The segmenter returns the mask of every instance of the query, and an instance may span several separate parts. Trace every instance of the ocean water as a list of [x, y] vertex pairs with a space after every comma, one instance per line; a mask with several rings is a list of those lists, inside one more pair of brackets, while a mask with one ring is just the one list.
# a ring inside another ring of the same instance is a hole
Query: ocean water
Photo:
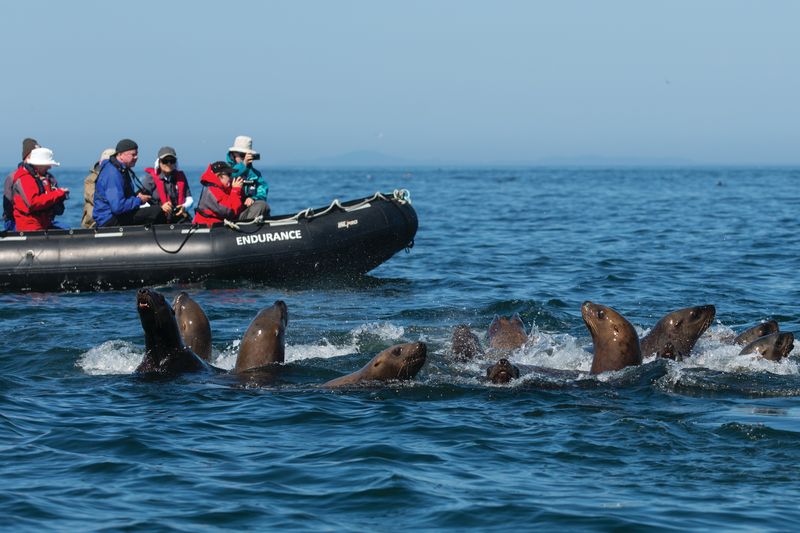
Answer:
[[[212, 323], [215, 365], [232, 368], [241, 336], [256, 313], [280, 298], [288, 303], [287, 364], [275, 383], [254, 385], [225, 376], [186, 376], [171, 381], [145, 382], [131, 374], [143, 356], [144, 340], [135, 305], [135, 292], [0, 294], [0, 529], [40, 531], [148, 530], [171, 531], [266, 530], [364, 531], [557, 529], [578, 530], [791, 530], [800, 519], [796, 501], [800, 493], [800, 358], [797, 350], [780, 364], [738, 354], [729, 335], [771, 317], [786, 331], [800, 331], [800, 282], [798, 168], [498, 168], [322, 169], [266, 168], [274, 213], [286, 213], [397, 188], [408, 188], [421, 222], [414, 247], [347, 286], [322, 283], [297, 287], [223, 283], [157, 287], [168, 299], [185, 289], [203, 306]], [[686, 361], [646, 360], [643, 366], [597, 376], [589, 376], [591, 339], [579, 314], [584, 299], [615, 307], [644, 334], [666, 312], [692, 305], [716, 304], [716, 320]], [[494, 315], [519, 313], [533, 335], [528, 345], [508, 355], [513, 362], [579, 372], [577, 380], [533, 372], [508, 385], [488, 385], [479, 378], [496, 357], [469, 363], [454, 362], [449, 351], [453, 326], [466, 322], [482, 337]], [[421, 340], [428, 344], [428, 360], [414, 382], [342, 391], [321, 390], [318, 384], [357, 369], [388, 345]], [[59, 169], [56, 176], [74, 191], [64, 220], [75, 226], [80, 221], [82, 169]]]

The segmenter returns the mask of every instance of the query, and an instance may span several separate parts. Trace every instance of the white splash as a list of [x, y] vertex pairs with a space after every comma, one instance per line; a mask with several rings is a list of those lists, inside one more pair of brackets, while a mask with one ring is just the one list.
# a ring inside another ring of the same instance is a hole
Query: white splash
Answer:
[[351, 336], [356, 339], [366, 334], [375, 336], [384, 341], [390, 341], [399, 339], [404, 335], [405, 331], [402, 326], [398, 326], [388, 323], [368, 323], [357, 327], [350, 332]]
[[355, 341], [349, 344], [338, 346], [331, 343], [326, 339], [322, 338], [319, 344], [300, 344], [286, 347], [286, 362], [290, 362], [299, 361], [307, 359], [320, 358], [324, 359], [356, 353], [359, 349]]
[[142, 361], [144, 354], [132, 344], [122, 340], [109, 340], [91, 349], [80, 356], [75, 364], [87, 374], [94, 375], [131, 374]]

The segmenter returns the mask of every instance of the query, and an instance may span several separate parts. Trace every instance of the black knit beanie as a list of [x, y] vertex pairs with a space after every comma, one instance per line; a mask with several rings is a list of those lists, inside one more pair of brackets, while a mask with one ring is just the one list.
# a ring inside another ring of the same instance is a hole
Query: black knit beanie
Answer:
[[132, 150], [138, 150], [138, 146], [136, 142], [130, 139], [121, 139], [117, 144], [115, 149], [117, 154]]

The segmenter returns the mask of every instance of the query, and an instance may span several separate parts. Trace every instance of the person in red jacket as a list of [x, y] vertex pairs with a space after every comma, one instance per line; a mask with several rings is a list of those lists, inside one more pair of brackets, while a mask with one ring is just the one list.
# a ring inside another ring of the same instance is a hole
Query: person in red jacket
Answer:
[[244, 209], [242, 194], [243, 177], [231, 178], [234, 170], [228, 163], [218, 161], [209, 165], [199, 180], [204, 188], [199, 199], [194, 218], [192, 223], [211, 226], [216, 223], [220, 223], [224, 220], [235, 220]]
[[53, 160], [53, 152], [46, 148], [37, 148], [32, 150], [26, 163], [19, 167], [13, 176], [13, 197], [14, 215], [17, 231], [34, 231], [63, 227], [54, 223], [55, 216], [64, 213], [64, 201], [68, 198], [69, 190], [65, 188], [59, 188], [55, 179], [49, 171], [54, 165], [58, 167], [59, 163]]

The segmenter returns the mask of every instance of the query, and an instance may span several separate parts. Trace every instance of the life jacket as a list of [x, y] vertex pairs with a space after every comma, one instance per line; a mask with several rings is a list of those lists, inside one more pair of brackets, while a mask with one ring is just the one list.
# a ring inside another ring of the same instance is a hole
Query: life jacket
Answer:
[[224, 219], [233, 220], [243, 211], [244, 206], [241, 193], [241, 189], [223, 185], [216, 174], [212, 171], [210, 165], [199, 180], [204, 187], [196, 208], [193, 223], [211, 226], [216, 223], [221, 223]]
[[49, 172], [40, 177], [32, 166], [25, 164], [20, 166], [14, 174], [12, 187], [13, 197], [14, 215], [17, 231], [29, 231], [44, 230], [52, 227], [52, 223], [55, 216], [63, 213], [66, 194], [64, 190], [58, 189], [56, 180]]
[[165, 176], [160, 173], [154, 168], [146, 168], [145, 171], [153, 178], [158, 198], [158, 202], [162, 204], [168, 200], [175, 206], [182, 205], [186, 200], [187, 179], [184, 173], [179, 170], [175, 170], [169, 180], [165, 179]]

